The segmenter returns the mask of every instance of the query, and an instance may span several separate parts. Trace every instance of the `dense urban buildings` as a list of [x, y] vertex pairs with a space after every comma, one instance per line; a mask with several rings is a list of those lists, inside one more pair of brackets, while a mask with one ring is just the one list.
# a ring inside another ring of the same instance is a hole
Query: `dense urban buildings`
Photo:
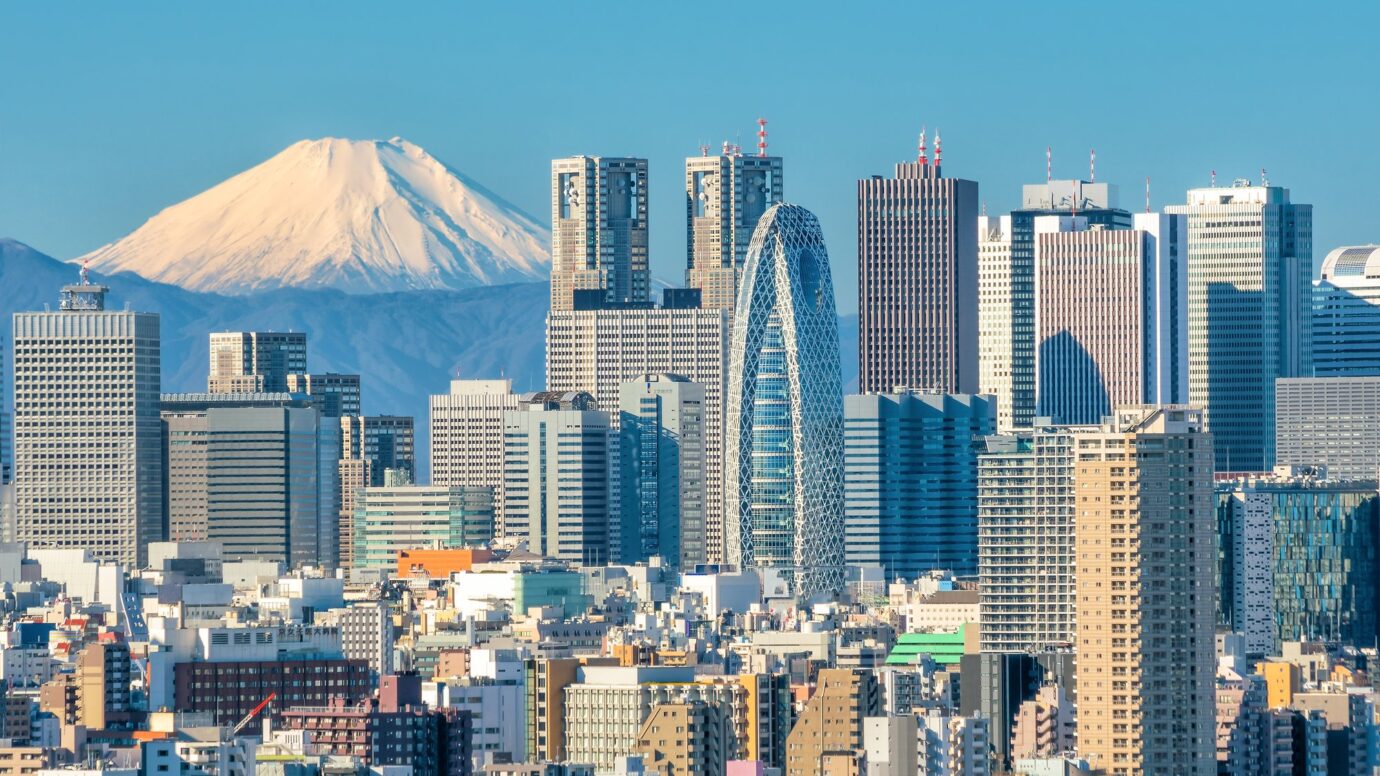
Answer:
[[630, 158], [580, 156], [552, 161], [552, 249], [551, 308], [554, 312], [574, 309], [577, 299], [590, 298], [613, 304], [640, 303], [649, 300], [647, 160]]
[[1079, 753], [1111, 776], [1146, 773], [1202, 775], [1215, 774], [1214, 728], [1215, 534], [1211, 453], [1213, 444], [1200, 410], [1177, 407], [1119, 410], [1100, 431], [1075, 437], [1076, 628]]
[[953, 393], [978, 392], [978, 266], [977, 245], [978, 183], [940, 175], [940, 139], [936, 132], [934, 164], [926, 158], [923, 133], [918, 161], [897, 164], [894, 179], [876, 176], [858, 181], [859, 390], [864, 393], [883, 393], [906, 388]]
[[1275, 379], [1283, 377], [1302, 377], [1312, 374], [1311, 339], [1312, 205], [1291, 203], [1288, 189], [1238, 180], [1231, 186], [1189, 190], [1186, 205], [1168, 207], [1165, 212], [1188, 216], [1189, 402], [1205, 409], [1205, 418], [1214, 441], [1218, 471], [1266, 471], [1275, 463]]
[[1010, 406], [1009, 414], [999, 409], [999, 424], [1003, 431], [1032, 427], [1036, 413], [1036, 309], [1035, 218], [1052, 215], [1079, 215], [1090, 224], [1112, 229], [1131, 228], [1132, 214], [1118, 207], [1118, 190], [1115, 185], [1078, 180], [1048, 180], [1042, 184], [1023, 185], [1021, 207], [1007, 216], [989, 217], [980, 234], [979, 320], [985, 322], [980, 329], [978, 349], [984, 362], [979, 369], [982, 378], [977, 392], [998, 395], [999, 407]]
[[710, 156], [706, 147], [702, 156], [686, 158], [687, 261], [686, 286], [700, 291], [703, 308], [733, 311], [737, 286], [752, 235], [759, 219], [769, 206], [783, 201], [783, 160], [779, 157], [767, 156], [764, 144], [757, 155], [746, 155], [725, 143], [721, 154]]
[[1185, 218], [1147, 213], [1134, 215], [1133, 229], [1109, 229], [1102, 225], [1090, 225], [1084, 216], [1039, 216], [1034, 219], [1036, 258], [1036, 415], [1059, 424], [1098, 424], [1114, 407], [1144, 404], [1171, 404], [1187, 402], [1188, 380]]
[[307, 337], [306, 333], [278, 332], [220, 332], [211, 334], [209, 343], [210, 365], [207, 390], [211, 393], [275, 393], [289, 391], [289, 376], [305, 373], [307, 362]]
[[917, 577], [931, 570], [944, 570], [967, 577], [977, 573], [978, 525], [977, 453], [983, 437], [996, 433], [995, 397], [910, 391], [844, 397], [844, 520], [846, 560], [849, 565], [881, 565], [888, 579]]
[[107, 287], [90, 282], [83, 268], [79, 283], [63, 286], [58, 311], [14, 313], [13, 322], [14, 460], [14, 538], [37, 546], [88, 548], [96, 557], [136, 566], [144, 560], [148, 543], [163, 539], [166, 519], [162, 501], [163, 447], [159, 418], [161, 375], [159, 315], [106, 308]]
[[1313, 342], [1313, 375], [1320, 378], [1333, 377], [1380, 376], [1380, 245], [1338, 247], [1327, 254], [1320, 269], [1319, 279], [1313, 286], [1312, 338]]
[[725, 534], [728, 562], [782, 570], [795, 589], [806, 597], [839, 589], [843, 575], [843, 415], [837, 318], [827, 252], [817, 218], [802, 207], [784, 204], [771, 207], [760, 221], [750, 247], [734, 317], [726, 415]]
[[705, 550], [705, 388], [679, 375], [650, 374], [623, 384], [620, 391], [619, 414], [622, 535], [621, 557], [625, 564], [659, 556], [684, 569], [707, 561]]

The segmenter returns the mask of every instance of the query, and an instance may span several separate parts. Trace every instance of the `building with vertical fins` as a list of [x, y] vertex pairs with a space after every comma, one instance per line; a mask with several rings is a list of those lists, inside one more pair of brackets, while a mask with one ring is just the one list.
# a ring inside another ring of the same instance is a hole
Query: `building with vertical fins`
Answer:
[[982, 280], [979, 293], [979, 319], [983, 321], [978, 349], [985, 362], [979, 371], [984, 377], [979, 392], [997, 395], [999, 406], [1010, 406], [1009, 420], [999, 409], [999, 422], [1005, 430], [1032, 427], [1036, 413], [1035, 256], [1034, 219], [1044, 215], [1074, 215], [1086, 218], [1089, 226], [1100, 225], [1110, 229], [1131, 228], [1131, 214], [1117, 207], [1117, 187], [1093, 181], [1048, 179], [1045, 183], [1023, 186], [1021, 208], [989, 222], [981, 238]]
[[162, 541], [165, 522], [162, 497], [163, 447], [160, 418], [161, 353], [160, 322], [158, 314], [105, 309], [106, 286], [91, 283], [83, 267], [80, 283], [63, 286], [59, 311], [15, 312], [13, 319], [14, 461], [14, 537], [34, 547], [73, 547], [89, 549], [94, 557], [135, 566], [145, 563], [148, 542]]
[[1107, 775], [1176, 774], [1206, 776], [1216, 773], [1215, 726], [1216, 526], [1213, 489], [1212, 440], [1199, 409], [1169, 406], [1120, 409], [1100, 431], [1075, 437], [1076, 622], [1078, 753]]
[[1035, 219], [1036, 272], [1037, 414], [1059, 424], [1096, 424], [1116, 406], [1186, 403], [1188, 390], [1187, 311], [1184, 217], [1147, 213], [1135, 215], [1133, 229], [1109, 229], [1102, 225], [1090, 225], [1083, 216], [1040, 216]]
[[558, 311], [574, 309], [576, 297], [593, 298], [613, 304], [646, 303], [649, 298], [647, 180], [647, 159], [612, 157], [578, 156], [552, 161], [552, 249], [551, 310]]
[[905, 388], [953, 393], [978, 393], [978, 183], [941, 175], [940, 140], [936, 132], [934, 164], [927, 159], [923, 132], [917, 162], [897, 164], [894, 179], [875, 176], [858, 182], [859, 331], [859, 390], [863, 393], [880, 393]]
[[1275, 461], [1275, 379], [1311, 375], [1312, 257], [1312, 205], [1291, 203], [1288, 189], [1238, 180], [1232, 186], [1191, 189], [1186, 204], [1167, 208], [1167, 212], [1188, 217], [1189, 402], [1205, 409], [1206, 424], [1214, 436], [1218, 471], [1268, 471]]
[[782, 157], [766, 156], [764, 119], [762, 137], [758, 155], [746, 156], [725, 141], [721, 154], [709, 157], [708, 153], [686, 159], [685, 183], [687, 218], [687, 287], [700, 289], [702, 307], [732, 311], [739, 277], [756, 224], [768, 207], [781, 201], [783, 196]]
[[649, 374], [621, 385], [619, 405], [621, 512], [623, 522], [621, 561], [627, 563], [644, 561], [658, 555], [682, 569], [706, 562], [705, 387], [675, 374]]
[[810, 596], [839, 590], [843, 581], [843, 410], [837, 317], [827, 251], [817, 217], [802, 207], [780, 203], [762, 216], [751, 243], [734, 314], [726, 408], [725, 462], [725, 530], [728, 561], [742, 566], [779, 569], [800, 595]]
[[216, 332], [209, 335], [210, 369], [208, 379], [208, 393], [275, 393], [288, 391], [289, 376], [306, 372], [307, 359], [307, 337], [305, 333], [285, 332]]

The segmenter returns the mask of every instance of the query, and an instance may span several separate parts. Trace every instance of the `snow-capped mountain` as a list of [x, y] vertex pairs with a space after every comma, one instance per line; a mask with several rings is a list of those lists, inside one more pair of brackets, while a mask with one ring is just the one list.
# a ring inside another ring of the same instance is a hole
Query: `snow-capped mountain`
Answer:
[[356, 294], [425, 289], [450, 289], [547, 279], [549, 259], [550, 230], [528, 215], [406, 140], [364, 141], [328, 138], [298, 142], [270, 159], [152, 217], [134, 232], [81, 258], [101, 273], [133, 272], [145, 278], [200, 291], [241, 294], [286, 287], [334, 289]]

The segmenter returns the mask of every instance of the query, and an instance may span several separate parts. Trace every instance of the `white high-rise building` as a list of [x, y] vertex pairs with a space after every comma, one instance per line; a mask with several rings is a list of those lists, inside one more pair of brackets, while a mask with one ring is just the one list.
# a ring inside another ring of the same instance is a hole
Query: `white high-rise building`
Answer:
[[1313, 375], [1317, 377], [1351, 377], [1380, 375], [1380, 245], [1340, 247], [1328, 253], [1322, 264], [1319, 280], [1314, 283], [1312, 328], [1313, 350]]
[[1013, 277], [1011, 264], [1012, 228], [1010, 216], [990, 217], [981, 215], [978, 220], [979, 376], [979, 392], [996, 396], [997, 412], [997, 431], [1007, 434], [1015, 428], [1012, 399], [1013, 384], [1012, 373]]
[[505, 413], [502, 437], [504, 445], [504, 507], [496, 532], [499, 537], [525, 540], [530, 551], [547, 557], [589, 565], [600, 565], [615, 561], [619, 542], [618, 436], [608, 413], [599, 410], [588, 393], [551, 391], [524, 395], [520, 408]]
[[704, 388], [704, 428], [706, 495], [705, 520], [705, 554], [708, 562], [723, 562], [723, 488], [724, 400], [727, 390], [730, 314], [727, 310], [664, 306], [656, 308], [582, 310], [550, 313], [547, 322], [547, 387], [553, 391], [582, 391], [592, 394], [600, 407], [618, 408], [622, 384], [652, 373], [679, 374]]
[[746, 156], [725, 142], [722, 154], [686, 158], [687, 256], [686, 286], [701, 290], [702, 307], [733, 310], [738, 280], [755, 225], [768, 207], [781, 201], [783, 193], [783, 162], [781, 157], [765, 156], [765, 145], [758, 156]]
[[519, 408], [519, 395], [513, 392], [511, 379], [495, 380], [452, 380], [448, 394], [431, 395], [429, 421], [431, 482], [439, 486], [479, 486], [493, 488], [498, 494], [503, 478], [503, 420], [505, 412]]
[[1267, 471], [1275, 460], [1275, 379], [1312, 375], [1312, 206], [1290, 202], [1288, 189], [1238, 180], [1231, 186], [1189, 190], [1186, 204], [1166, 208], [1166, 213], [1186, 215], [1188, 234], [1189, 403], [1204, 408], [1206, 424], [1213, 436], [1217, 471]]
[[83, 269], [81, 283], [63, 287], [59, 311], [14, 313], [13, 324], [15, 479], [15, 539], [37, 547], [76, 547], [89, 549], [96, 558], [138, 566], [144, 563], [148, 542], [163, 540], [163, 447], [159, 409], [161, 379], [159, 318], [158, 314], [105, 310], [106, 287], [90, 283]]

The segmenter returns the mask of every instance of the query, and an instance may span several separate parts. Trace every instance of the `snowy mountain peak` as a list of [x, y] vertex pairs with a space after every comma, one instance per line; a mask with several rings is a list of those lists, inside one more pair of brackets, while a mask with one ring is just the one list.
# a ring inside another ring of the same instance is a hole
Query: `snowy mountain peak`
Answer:
[[332, 288], [359, 294], [418, 289], [448, 289], [545, 279], [549, 258], [549, 230], [516, 207], [404, 139], [396, 137], [384, 142], [331, 138], [299, 141], [270, 159], [160, 213], [122, 239], [77, 259], [106, 274], [126, 271], [193, 290], [240, 294], [283, 287]]

